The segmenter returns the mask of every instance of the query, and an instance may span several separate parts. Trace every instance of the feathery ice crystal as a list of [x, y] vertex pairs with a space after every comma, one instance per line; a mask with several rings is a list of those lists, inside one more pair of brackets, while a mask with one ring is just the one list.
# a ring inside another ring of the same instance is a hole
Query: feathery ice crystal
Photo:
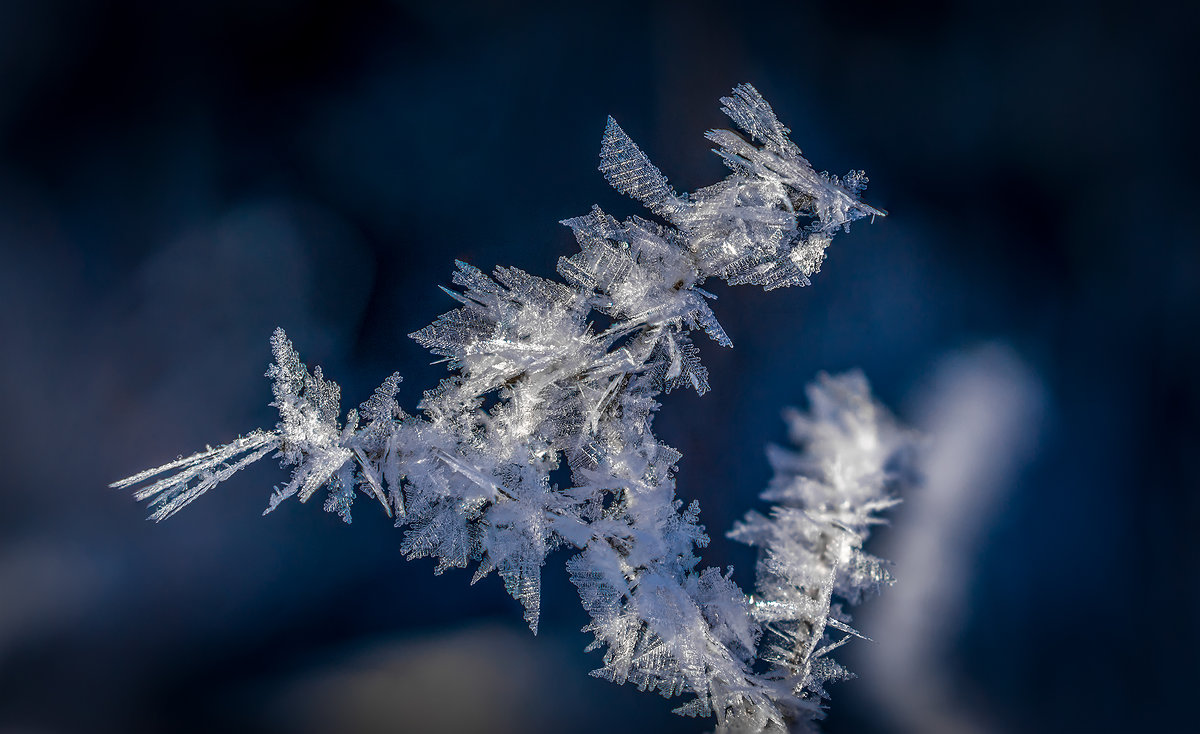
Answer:
[[[707, 133], [732, 173], [718, 183], [689, 194], [676, 192], [611, 117], [603, 135], [600, 170], [615, 189], [642, 202], [660, 221], [632, 217], [620, 222], [599, 209], [568, 221], [581, 250], [557, 263], [562, 283], [501, 266], [490, 276], [460, 261], [447, 294], [463, 304], [411, 336], [448, 362], [453, 374], [423, 396], [420, 416], [405, 413], [395, 400], [400, 375], [390, 376], [368, 401], [341, 417], [339, 385], [306, 368], [281, 329], [271, 339], [275, 360], [268, 370], [280, 422], [219, 447], [128, 477], [114, 487], [142, 485], [135, 497], [150, 500], [153, 520], [165, 519], [246, 466], [272, 453], [294, 469], [290, 481], [270, 497], [266, 513], [294, 495], [303, 503], [325, 487], [325, 508], [349, 522], [357, 491], [375, 499], [405, 532], [402, 548], [409, 558], [437, 558], [436, 573], [478, 562], [472, 583], [496, 570], [536, 633], [540, 609], [540, 570], [550, 550], [566, 545], [579, 551], [565, 563], [590, 618], [595, 647], [607, 648], [598, 677], [670, 695], [694, 694], [679, 713], [715, 716], [721, 731], [775, 731], [806, 727], [821, 716], [825, 682], [849, 676], [828, 654], [855, 635], [840, 601], [852, 603], [890, 578], [879, 561], [861, 547], [879, 512], [894, 503], [892, 466], [910, 438], [871, 397], [862, 375], [822, 376], [808, 390], [811, 414], [788, 416], [800, 452], [770, 451], [775, 477], [762, 498], [775, 504], [767, 516], [752, 512], [729, 535], [760, 549], [757, 594], [749, 596], [717, 568], [698, 569], [696, 549], [708, 543], [695, 501], [686, 507], [676, 497], [673, 473], [680, 454], [651, 433], [658, 395], [681, 386], [706, 393], [709, 379], [692, 338], [697, 330], [722, 346], [732, 346], [700, 286], [709, 278], [773, 288], [810, 283], [833, 236], [864, 216], [883, 215], [857, 198], [867, 179], [858, 171], [841, 178], [815, 172], [759, 92], [741, 84], [721, 109], [747, 137], [722, 129]], [[565, 461], [572, 486], [552, 486], [548, 475]], [[591, 313], [603, 314], [612, 326], [595, 330]]]

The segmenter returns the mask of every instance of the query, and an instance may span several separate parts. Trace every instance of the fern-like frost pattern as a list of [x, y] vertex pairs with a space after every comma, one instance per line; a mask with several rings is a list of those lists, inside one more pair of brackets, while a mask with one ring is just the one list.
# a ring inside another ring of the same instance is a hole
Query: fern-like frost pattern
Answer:
[[[247, 465], [272, 454], [293, 470], [289, 481], [271, 495], [265, 513], [293, 497], [304, 503], [324, 489], [324, 508], [350, 522], [353, 503], [359, 494], [377, 502], [404, 532], [402, 551], [410, 558], [432, 557], [436, 573], [476, 564], [472, 584], [495, 571], [536, 633], [540, 611], [540, 572], [550, 551], [564, 545], [577, 551], [565, 563], [591, 621], [587, 627], [605, 656], [595, 676], [672, 696], [691, 694], [679, 713], [715, 717], [720, 731], [784, 731], [820, 719], [826, 683], [849, 675], [828, 654], [856, 635], [842, 606], [891, 580], [883, 563], [861, 549], [878, 513], [894, 503], [891, 464], [903, 455], [909, 437], [873, 399], [861, 375], [823, 376], [809, 388], [810, 413], [787, 418], [800, 451], [771, 450], [775, 477], [763, 498], [774, 505], [767, 514], [751, 513], [729, 535], [761, 549], [756, 594], [744, 594], [727, 571], [699, 567], [698, 549], [709, 543], [695, 502], [685, 505], [676, 495], [674, 473], [681, 454], [658, 440], [651, 429], [660, 394], [681, 387], [705, 393], [710, 385], [695, 337], [732, 347], [702, 286], [709, 277], [767, 288], [809, 284], [832, 238], [857, 219], [884, 214], [858, 200], [866, 178], [854, 171], [842, 180], [813, 170], [761, 94], [743, 84], [722, 100], [722, 109], [742, 133], [714, 129], [707, 136], [732, 172], [722, 181], [692, 193], [679, 193], [610, 117], [602, 139], [600, 171], [614, 188], [644, 204], [656, 220], [633, 217], [619, 221], [599, 209], [563, 223], [574, 232], [580, 251], [558, 261], [559, 282], [501, 266], [490, 275], [459, 261], [447, 294], [460, 304], [411, 337], [447, 362], [452, 374], [423, 396], [417, 415], [404, 412], [395, 400], [400, 377], [394, 374], [362, 405], [342, 415], [340, 389], [317, 368], [309, 371], [281, 329], [271, 339], [274, 361], [267, 372], [280, 418], [276, 426], [117, 482], [151, 504], [153, 520], [164, 520]], [[564, 465], [570, 469], [570, 487], [551, 484], [550, 473]]]

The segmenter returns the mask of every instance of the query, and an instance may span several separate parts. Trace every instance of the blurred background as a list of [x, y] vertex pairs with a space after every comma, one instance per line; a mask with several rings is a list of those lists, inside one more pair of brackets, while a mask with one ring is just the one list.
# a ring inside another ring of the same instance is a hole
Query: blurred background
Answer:
[[717, 99], [745, 80], [765, 94], [818, 170], [866, 169], [873, 182], [863, 197], [891, 215], [838, 238], [812, 287], [772, 292], [712, 285], [733, 350], [701, 344], [714, 390], [668, 395], [656, 427], [680, 451], [679, 494], [699, 500], [713, 541], [704, 558], [752, 585], [754, 554], [722, 537], [769, 479], [763, 445], [786, 440], [780, 408], [804, 404], [803, 385], [819, 371], [862, 367], [885, 403], [930, 436], [929, 483], [908, 498], [872, 548], [896, 561], [897, 585], [856, 614], [875, 643], [855, 643], [843, 658], [862, 678], [835, 685], [826, 732], [1191, 731], [1200, 639], [1197, 329], [1200, 325], [1200, 251], [1195, 220], [1197, 6], [1185, 3], [976, 2], [503, 4], [250, 0], [193, 3], [2, 0], [0, 7], [0, 397], [6, 412], [0, 457], [0, 732], [702, 732], [707, 723], [671, 715], [673, 702], [586, 676], [599, 662], [559, 551], [545, 566], [541, 632], [535, 639], [495, 577], [469, 589], [469, 571], [433, 576], [431, 561], [405, 562], [390, 521], [361, 502], [353, 525], [294, 502], [261, 519], [270, 487], [285, 476], [268, 460], [160, 526], [110, 481], [275, 422], [265, 372], [271, 329], [283, 325], [305, 358], [342, 383], [345, 406], [357, 404], [392, 370], [404, 373], [401, 402], [411, 409], [445, 371], [406, 336], [455, 304], [434, 287], [448, 281], [454, 258], [548, 275], [575, 243], [559, 221], [599, 204], [620, 217], [638, 209], [607, 188], [595, 165], [606, 114], [612, 114], [681, 191], [705, 186], [726, 174], [702, 133], [725, 124]]

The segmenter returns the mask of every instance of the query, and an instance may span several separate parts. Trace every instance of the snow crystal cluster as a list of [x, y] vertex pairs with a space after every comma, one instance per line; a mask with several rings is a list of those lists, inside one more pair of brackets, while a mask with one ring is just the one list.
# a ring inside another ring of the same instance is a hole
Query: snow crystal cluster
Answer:
[[[559, 282], [501, 266], [489, 275], [459, 261], [448, 294], [462, 304], [411, 336], [449, 364], [452, 374], [423, 396], [419, 414], [406, 413], [395, 401], [400, 375], [390, 376], [369, 400], [342, 417], [339, 386], [306, 367], [281, 329], [272, 338], [274, 361], [269, 371], [280, 420], [273, 431], [256, 431], [226, 445], [129, 477], [114, 487], [142, 485], [135, 497], [151, 500], [153, 520], [166, 519], [238, 470], [271, 454], [294, 468], [290, 481], [270, 496], [267, 513], [292, 496], [304, 503], [325, 488], [325, 508], [349, 522], [357, 493], [375, 499], [405, 532], [402, 548], [409, 558], [436, 558], [436, 572], [476, 564], [472, 584], [495, 570], [536, 633], [540, 610], [540, 571], [550, 551], [565, 545], [577, 551], [565, 562], [605, 658], [596, 676], [669, 695], [694, 695], [678, 712], [715, 717], [720, 731], [780, 731], [807, 726], [822, 715], [823, 683], [848, 676], [827, 654], [857, 634], [842, 606], [890, 579], [881, 562], [861, 550], [878, 512], [895, 503], [892, 465], [909, 438], [873, 400], [862, 376], [821, 377], [809, 390], [811, 414], [788, 419], [801, 452], [771, 451], [776, 476], [763, 498], [775, 505], [766, 515], [751, 512], [730, 536], [760, 548], [757, 594], [746, 595], [725, 572], [698, 566], [697, 549], [709, 543], [696, 504], [677, 499], [673, 474], [681, 453], [658, 440], [651, 429], [659, 395], [675, 388], [710, 389], [694, 338], [698, 331], [722, 346], [732, 346], [701, 286], [709, 278], [773, 288], [810, 283], [833, 236], [859, 218], [884, 214], [858, 201], [866, 177], [855, 171], [841, 179], [815, 172], [764, 99], [751, 85], [740, 85], [721, 108], [743, 134], [719, 129], [707, 134], [731, 172], [723, 181], [690, 194], [678, 193], [611, 117], [603, 136], [600, 169], [614, 188], [642, 202], [658, 219], [615, 219], [599, 209], [566, 221], [581, 249], [558, 263]], [[555, 486], [548, 477], [566, 462], [571, 486]], [[596, 313], [610, 326], [595, 328]]]

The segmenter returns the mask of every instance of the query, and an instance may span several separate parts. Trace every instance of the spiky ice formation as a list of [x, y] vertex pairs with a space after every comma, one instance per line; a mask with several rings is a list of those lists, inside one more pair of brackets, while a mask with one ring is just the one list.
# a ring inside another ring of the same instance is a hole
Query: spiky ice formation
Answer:
[[[566, 545], [579, 551], [566, 562], [605, 660], [595, 675], [672, 695], [695, 694], [681, 713], [714, 715], [723, 730], [753, 731], [783, 728], [819, 717], [823, 682], [842, 673], [828, 660], [830, 630], [855, 635], [833, 597], [850, 599], [887, 576], [860, 547], [875, 513], [889, 504], [885, 465], [900, 441], [858, 377], [827, 378], [813, 390], [814, 418], [796, 419], [809, 459], [774, 458], [779, 476], [766, 496], [782, 504], [768, 516], [752, 515], [734, 531], [735, 537], [763, 547], [759, 596], [747, 597], [726, 572], [698, 568], [696, 549], [708, 543], [696, 504], [677, 500], [673, 476], [680, 453], [659, 441], [651, 431], [659, 394], [681, 386], [706, 393], [709, 378], [692, 337], [698, 330], [720, 346], [733, 346], [701, 287], [709, 277], [772, 288], [810, 283], [833, 236], [861, 217], [883, 214], [857, 199], [865, 177], [852, 173], [844, 181], [814, 171], [756, 89], [741, 84], [721, 108], [751, 140], [729, 130], [708, 133], [731, 172], [723, 181], [690, 194], [678, 193], [611, 117], [603, 136], [600, 170], [616, 189], [641, 201], [660, 221], [632, 217], [620, 222], [599, 209], [564, 223], [574, 231], [581, 251], [558, 262], [561, 283], [502, 266], [490, 276], [460, 261], [447, 293], [462, 305], [411, 336], [446, 361], [453, 374], [425, 394], [416, 415], [402, 411], [395, 398], [399, 375], [392, 375], [361, 408], [340, 415], [340, 389], [316, 368], [309, 372], [281, 330], [272, 339], [275, 360], [269, 371], [280, 419], [277, 426], [117, 482], [123, 488], [166, 476], [136, 491], [137, 499], [151, 499], [155, 521], [167, 518], [240, 469], [271, 453], [293, 468], [291, 480], [270, 496], [267, 513], [292, 496], [304, 502], [326, 487], [325, 508], [349, 522], [357, 491], [374, 498], [405, 532], [402, 549], [409, 558], [436, 558], [436, 573], [477, 562], [472, 584], [496, 570], [536, 633], [540, 612], [540, 570], [550, 550]], [[550, 473], [566, 462], [571, 486], [551, 485]], [[593, 314], [612, 325], [595, 329]]]

